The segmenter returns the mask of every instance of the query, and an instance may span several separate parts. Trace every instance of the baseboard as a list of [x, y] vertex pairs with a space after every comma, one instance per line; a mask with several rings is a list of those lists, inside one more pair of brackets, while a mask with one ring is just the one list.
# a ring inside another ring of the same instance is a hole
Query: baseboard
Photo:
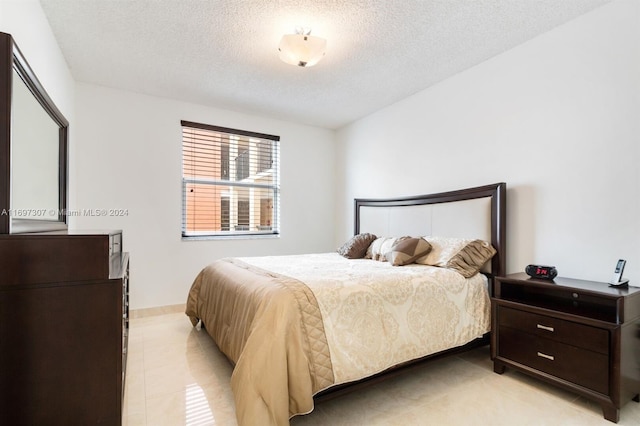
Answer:
[[171, 305], [139, 309], [131, 310], [130, 313], [130, 318], [133, 319], [149, 317], [168, 314], [177, 313], [185, 313], [186, 304], [178, 304], [176, 305]]

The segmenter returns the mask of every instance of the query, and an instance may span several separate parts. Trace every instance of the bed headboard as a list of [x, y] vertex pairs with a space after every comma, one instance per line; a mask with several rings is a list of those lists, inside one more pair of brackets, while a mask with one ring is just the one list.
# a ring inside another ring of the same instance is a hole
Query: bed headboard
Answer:
[[490, 242], [497, 251], [491, 262], [491, 275], [503, 275], [506, 271], [505, 241], [506, 237], [506, 182], [434, 194], [390, 199], [355, 199], [355, 234], [368, 232], [381, 236], [401, 236], [405, 235], [416, 236], [436, 236], [481, 239]]

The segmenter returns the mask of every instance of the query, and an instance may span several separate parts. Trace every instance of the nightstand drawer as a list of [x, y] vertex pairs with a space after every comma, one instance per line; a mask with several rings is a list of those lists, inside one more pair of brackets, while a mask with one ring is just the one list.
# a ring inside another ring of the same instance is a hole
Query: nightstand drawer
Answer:
[[607, 330], [563, 320], [548, 316], [535, 314], [501, 306], [498, 311], [498, 326], [505, 326], [548, 339], [607, 355], [609, 351], [609, 333]]
[[604, 394], [609, 394], [609, 369], [608, 356], [598, 353], [519, 331], [510, 327], [500, 326], [498, 339], [500, 343], [498, 356], [508, 359]]

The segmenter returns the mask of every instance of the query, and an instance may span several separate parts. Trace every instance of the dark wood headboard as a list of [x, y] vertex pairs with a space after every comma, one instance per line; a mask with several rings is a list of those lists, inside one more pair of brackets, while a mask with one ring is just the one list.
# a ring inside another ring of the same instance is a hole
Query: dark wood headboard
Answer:
[[[398, 222], [401, 229], [415, 229], [411, 236], [430, 235], [464, 237], [488, 239], [498, 253], [492, 258], [491, 275], [497, 276], [506, 274], [506, 183], [497, 183], [489, 185], [433, 194], [389, 199], [371, 199], [359, 198], [355, 199], [355, 220], [354, 233], [371, 232], [363, 217], [365, 211], [371, 212], [370, 208], [376, 208], [375, 215], [378, 224], [387, 225], [392, 222]], [[449, 219], [456, 216], [456, 208], [460, 205], [461, 221], [459, 233], [454, 235], [449, 233], [458, 231]], [[446, 229], [447, 235], [431, 233], [438, 222], [445, 222], [440, 229]], [[410, 213], [403, 217], [398, 208], [411, 207], [403, 211]], [[464, 203], [471, 200], [480, 200], [480, 203]], [[427, 206], [424, 211], [415, 209], [419, 206]], [[438, 210], [442, 212], [438, 218]], [[476, 227], [484, 229], [474, 229]]]

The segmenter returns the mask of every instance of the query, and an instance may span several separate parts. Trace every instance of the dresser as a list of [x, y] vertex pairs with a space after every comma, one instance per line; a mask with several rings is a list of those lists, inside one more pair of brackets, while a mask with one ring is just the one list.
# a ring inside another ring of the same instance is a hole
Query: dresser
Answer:
[[66, 231], [34, 234], [0, 235], [0, 425], [121, 425], [129, 322], [129, 255], [122, 251], [122, 233], [118, 231], [101, 231], [89, 232]]
[[607, 283], [564, 278], [559, 277], [552, 281], [533, 279], [522, 273], [495, 278], [492, 302], [492, 318], [491, 351], [495, 372], [501, 374], [510, 367], [568, 389], [596, 402], [601, 406], [606, 419], [616, 423], [619, 419], [619, 409], [629, 400], [640, 401], [640, 288], [631, 287], [623, 289], [609, 287]]

